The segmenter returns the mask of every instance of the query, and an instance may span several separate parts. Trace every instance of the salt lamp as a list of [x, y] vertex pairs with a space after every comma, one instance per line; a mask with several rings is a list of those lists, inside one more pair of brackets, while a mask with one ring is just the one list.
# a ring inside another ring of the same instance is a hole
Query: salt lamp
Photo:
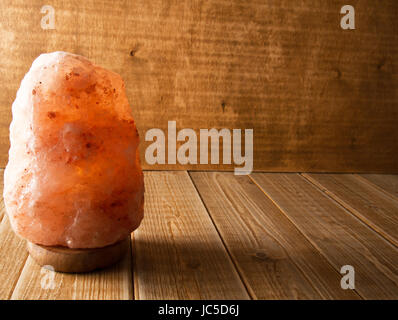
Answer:
[[98, 66], [81, 56], [64, 52], [55, 52], [39, 55], [23, 79], [12, 107], [12, 121], [10, 127], [10, 140], [9, 161], [4, 173], [4, 201], [11, 225], [16, 234], [28, 240], [28, 249], [32, 257], [41, 264], [48, 264], [61, 271], [88, 271], [114, 262], [122, 256], [127, 247], [125, 241], [139, 225], [143, 217], [144, 193], [144, 184], [138, 151], [139, 137], [126, 95], [123, 81], [119, 75]]

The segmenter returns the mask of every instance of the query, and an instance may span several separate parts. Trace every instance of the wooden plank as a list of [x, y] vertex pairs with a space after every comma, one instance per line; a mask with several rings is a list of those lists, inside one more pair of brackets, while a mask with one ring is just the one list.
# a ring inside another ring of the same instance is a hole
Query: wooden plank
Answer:
[[359, 299], [358, 295], [353, 291], [342, 290], [340, 286], [340, 275], [281, 212], [247, 176], [236, 176], [232, 173], [204, 172], [191, 172], [190, 174], [223, 240], [248, 288], [254, 297], [261, 299]]
[[303, 176], [315, 184], [331, 197], [342, 205], [372, 228], [381, 234], [396, 246], [398, 246], [398, 200], [388, 194], [384, 193], [367, 182], [353, 175], [331, 174], [303, 174]]
[[[53, 0], [49, 1], [55, 10], [55, 30], [43, 30], [40, 25], [43, 0], [1, 0], [0, 5], [0, 73], [2, 77], [2, 89], [0, 93], [0, 168], [6, 164], [9, 143], [8, 128], [11, 118], [11, 105], [21, 80], [34, 59], [41, 53], [62, 50], [82, 54], [99, 64], [121, 74], [125, 80], [127, 92], [142, 140], [141, 155], [151, 142], [144, 141], [145, 133], [151, 128], [161, 128], [167, 134], [167, 120], [177, 120], [177, 129], [192, 128], [198, 134], [200, 128], [254, 128], [254, 168], [258, 170], [293, 171], [398, 172], [397, 134], [397, 89], [396, 62], [398, 58], [398, 8], [396, 0], [353, 0], [358, 24], [356, 30], [350, 31], [340, 29], [340, 9], [347, 1], [300, 0], [292, 5], [292, 0], [266, 1], [215, 0], [206, 2], [186, 0], [144, 0], [124, 1], [95, 0], [75, 1]], [[208, 169], [233, 168], [227, 165], [162, 165], [150, 166], [142, 156], [143, 167], [150, 169]]]
[[252, 178], [307, 238], [338, 271], [344, 264], [355, 267], [355, 288], [362, 297], [369, 299], [398, 299], [398, 249], [352, 215], [303, 177], [297, 174], [267, 174], [253, 173]]
[[11, 228], [8, 217], [4, 214], [0, 224], [0, 299], [9, 299], [17, 282], [28, 255], [27, 253], [25, 241], [15, 235]]
[[361, 174], [360, 177], [365, 179], [370, 182], [379, 187], [384, 191], [389, 193], [398, 198], [398, 175], [391, 175], [383, 174], [385, 175], [375, 174]]
[[28, 257], [27, 261], [13, 293], [11, 299], [31, 299], [35, 300], [39, 299], [50, 300], [56, 299], [67, 300], [109, 300], [113, 299], [122, 300], [132, 299], [133, 296], [131, 262], [130, 250], [126, 255], [123, 260], [114, 266], [101, 270], [89, 273], [77, 274], [57, 273], [40, 267], [32, 258]]
[[145, 217], [141, 227], [134, 232], [133, 248], [135, 299], [249, 299], [248, 294], [191, 180], [187, 172], [145, 172]]

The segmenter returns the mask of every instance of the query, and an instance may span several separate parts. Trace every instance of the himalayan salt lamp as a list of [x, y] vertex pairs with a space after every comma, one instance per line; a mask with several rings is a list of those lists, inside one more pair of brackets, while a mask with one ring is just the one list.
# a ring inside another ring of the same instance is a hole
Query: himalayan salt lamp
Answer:
[[144, 193], [143, 173], [140, 166], [138, 149], [139, 137], [127, 99], [123, 81], [119, 75], [95, 65], [84, 57], [64, 52], [54, 52], [38, 56], [23, 79], [12, 107], [13, 118], [10, 127], [10, 140], [9, 161], [4, 173], [4, 201], [11, 225], [16, 234], [28, 240], [28, 249], [32, 257], [41, 264], [48, 264], [61, 271], [86, 271], [112, 263], [121, 258], [128, 246], [125, 241], [139, 225], [143, 217]]

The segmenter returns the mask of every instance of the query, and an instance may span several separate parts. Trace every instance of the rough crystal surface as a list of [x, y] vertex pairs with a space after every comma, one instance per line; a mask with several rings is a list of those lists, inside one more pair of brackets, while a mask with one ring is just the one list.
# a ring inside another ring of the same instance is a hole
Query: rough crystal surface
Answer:
[[54, 52], [40, 55], [34, 62], [22, 82], [12, 107], [13, 120], [10, 126], [10, 142], [9, 161], [4, 174], [4, 198], [7, 212], [14, 230], [19, 235], [34, 243], [52, 246], [58, 245], [73, 248], [86, 248], [103, 247], [123, 239], [138, 227], [143, 217], [144, 186], [138, 151], [139, 138], [125, 92], [124, 83], [120, 76], [93, 64], [84, 57], [63, 52]]

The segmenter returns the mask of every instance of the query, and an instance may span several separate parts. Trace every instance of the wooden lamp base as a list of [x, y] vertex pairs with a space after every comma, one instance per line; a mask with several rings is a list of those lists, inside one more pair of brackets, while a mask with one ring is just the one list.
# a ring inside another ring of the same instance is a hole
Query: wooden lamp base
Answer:
[[27, 244], [28, 251], [30, 255], [39, 265], [44, 266], [48, 265], [54, 268], [54, 271], [70, 273], [76, 273], [87, 272], [113, 265], [121, 259], [129, 249], [129, 243], [130, 239], [126, 237], [126, 239], [111, 245], [105, 247], [88, 249], [73, 249], [57, 246], [45, 246], [32, 243], [28, 241]]

